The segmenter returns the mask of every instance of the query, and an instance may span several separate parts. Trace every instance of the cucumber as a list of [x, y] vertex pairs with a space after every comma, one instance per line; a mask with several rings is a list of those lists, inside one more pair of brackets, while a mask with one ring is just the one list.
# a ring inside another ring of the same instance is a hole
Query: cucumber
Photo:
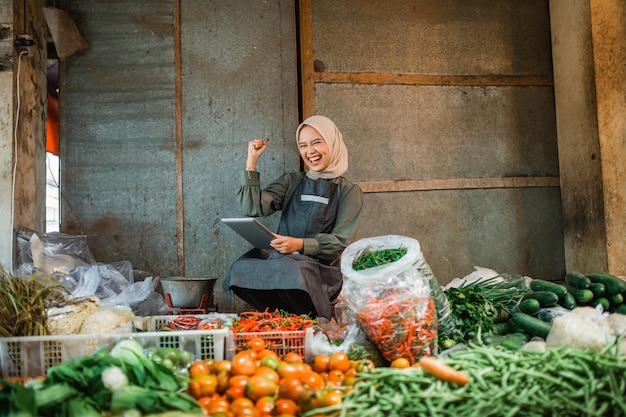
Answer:
[[532, 291], [550, 291], [556, 294], [560, 297], [564, 297], [568, 292], [566, 288], [562, 285], [554, 282], [538, 279], [533, 279], [529, 285]]
[[539, 301], [541, 307], [549, 307], [553, 306], [557, 304], [559, 300], [559, 298], [557, 294], [551, 291], [532, 291], [522, 296], [522, 301], [533, 299]]
[[581, 289], [588, 289], [591, 285], [592, 282], [590, 278], [579, 272], [575, 271], [571, 271], [565, 274], [565, 282], [571, 286]]
[[508, 350], [512, 350], [515, 351], [519, 350], [523, 347], [525, 343], [520, 341], [521, 340], [510, 339], [506, 339], [508, 340], [503, 340], [499, 345]]
[[612, 312], [615, 313], [626, 315], [626, 304], [622, 304], [616, 308], [614, 308], [616, 309]]
[[520, 302], [518, 306], [519, 310], [523, 313], [531, 315], [534, 315], [538, 313], [541, 307], [540, 301], [534, 298], [529, 298]]
[[594, 294], [595, 297], [599, 297], [604, 296], [606, 292], [606, 288], [604, 284], [600, 282], [593, 282], [589, 288]]
[[624, 299], [622, 294], [614, 294], [616, 295], [611, 295], [608, 297], [608, 301], [609, 301], [612, 307], [616, 307], [619, 305], [623, 304]]
[[571, 294], [573, 295], [577, 305], [583, 305], [588, 303], [592, 301], [594, 297], [594, 295], [592, 291], [588, 289], [582, 289], [574, 287], [570, 285], [566, 284], [566, 287]]
[[505, 335], [510, 333], [511, 331], [510, 325], [509, 321], [505, 321], [507, 322], [494, 323], [493, 328], [493, 333], [499, 335]]
[[623, 280], [613, 275], [606, 273], [592, 273], [587, 275], [587, 278], [592, 282], [598, 282], [603, 283], [605, 287], [608, 294], [612, 295], [617, 294], [626, 293], [626, 281]]
[[524, 343], [528, 342], [530, 340], [529, 336], [525, 333], [521, 332], [514, 332], [507, 335], [508, 337], [513, 339], [517, 339]]
[[551, 329], [551, 324], [529, 315], [524, 313], [516, 312], [512, 313], [511, 320], [525, 332], [532, 336], [537, 336], [545, 339], [548, 335]]
[[571, 310], [572, 310], [577, 307], [577, 304], [574, 295], [570, 292], [568, 292], [563, 298], [559, 300], [559, 304], [565, 308]]
[[597, 305], [602, 305], [603, 309], [603, 311], [605, 311], [609, 310], [610, 304], [609, 300], [607, 298], [603, 297], [600, 297], [592, 300], [592, 305], [595, 307], [599, 306]]
[[499, 345], [505, 347], [509, 349], [517, 350], [523, 346], [529, 339], [528, 335], [524, 333], [513, 333], [515, 334], [501, 335], [495, 335], [485, 336], [482, 340], [484, 344], [489, 345]]

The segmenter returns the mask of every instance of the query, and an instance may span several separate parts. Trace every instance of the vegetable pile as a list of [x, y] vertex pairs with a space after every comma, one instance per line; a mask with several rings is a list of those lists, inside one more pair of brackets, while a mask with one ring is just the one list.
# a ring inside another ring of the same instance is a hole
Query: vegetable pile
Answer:
[[359, 271], [378, 266], [384, 265], [398, 260], [404, 256], [407, 252], [407, 248], [402, 247], [398, 248], [392, 248], [376, 250], [372, 251], [368, 250], [363, 251], [353, 262], [352, 265], [353, 270]]
[[78, 359], [72, 359], [67, 363], [50, 367], [45, 378], [32, 379], [23, 385], [0, 379], [0, 401], [8, 406], [7, 412], [20, 412], [25, 416], [39, 416], [100, 417], [102, 412], [121, 414], [129, 410], [137, 410], [143, 413], [156, 413], [171, 410], [178, 410], [186, 412], [200, 412], [200, 407], [196, 400], [184, 392], [188, 378], [168, 368], [149, 359], [137, 341], [133, 339], [126, 339], [117, 343], [113, 350], [101, 349], [91, 355]]
[[401, 357], [408, 359], [411, 363], [415, 363], [421, 357], [425, 355], [433, 355], [437, 353], [437, 318], [433, 298], [409, 298], [404, 294], [396, 294], [393, 290], [385, 293], [385, 297], [379, 301], [370, 303], [364, 308], [357, 312], [356, 316], [368, 337], [377, 347], [383, 357], [390, 362]]
[[308, 327], [312, 327], [318, 323], [317, 319], [312, 318], [306, 315], [297, 315], [279, 310], [272, 312], [267, 310], [263, 311], [249, 311], [240, 313], [239, 317], [233, 321], [232, 328], [233, 332], [237, 333], [254, 332], [278, 332], [276, 331], [286, 332], [303, 330]]
[[601, 307], [604, 312], [626, 314], [626, 306], [623, 302], [623, 298], [626, 294], [626, 281], [607, 273], [591, 273], [586, 275], [576, 271], [570, 271], [565, 275], [563, 284], [550, 281], [535, 279], [529, 282], [529, 292], [524, 295], [515, 312], [511, 316], [509, 327], [501, 333], [523, 332], [530, 337], [540, 337], [544, 339], [549, 335], [554, 317], [549, 311], [551, 309], [568, 311], [581, 307]]
[[[352, 390], [344, 395], [341, 405], [317, 409], [303, 415], [307, 417], [315, 415], [379, 417], [396, 416], [504, 416], [522, 415], [527, 416], [613, 416], [626, 415], [626, 361], [622, 360], [611, 349], [601, 352], [578, 350], [565, 347], [542, 352], [512, 351], [499, 347], [478, 346], [451, 352], [449, 356], [441, 359], [448, 367], [469, 377], [467, 384], [454, 383], [449, 375], [445, 381], [419, 368], [412, 367], [404, 369], [388, 368], [375, 368], [359, 374]], [[449, 371], [441, 370], [435, 373], [450, 375]]]
[[457, 343], [462, 343], [476, 337], [479, 333], [486, 334], [496, 332], [496, 324], [507, 321], [513, 310], [525, 294], [529, 291], [524, 285], [524, 279], [504, 280], [499, 276], [469, 283], [465, 283], [457, 288], [448, 288], [445, 292], [451, 307], [455, 325], [455, 329], [450, 337], [440, 334], [440, 343], [443, 348], [448, 348]]

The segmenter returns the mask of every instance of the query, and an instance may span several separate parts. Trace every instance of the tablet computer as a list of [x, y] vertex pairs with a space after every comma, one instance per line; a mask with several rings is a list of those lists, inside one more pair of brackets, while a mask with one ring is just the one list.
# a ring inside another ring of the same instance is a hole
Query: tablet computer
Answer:
[[223, 218], [220, 220], [257, 248], [262, 249], [270, 249], [270, 241], [274, 239], [275, 237], [274, 233], [272, 232], [256, 219], [251, 217], [246, 217], [242, 218]]

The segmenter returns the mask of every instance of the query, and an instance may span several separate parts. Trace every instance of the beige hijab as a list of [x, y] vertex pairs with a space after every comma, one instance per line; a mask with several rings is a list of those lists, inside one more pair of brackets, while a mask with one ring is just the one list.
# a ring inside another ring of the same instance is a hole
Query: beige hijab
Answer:
[[327, 168], [320, 172], [316, 172], [308, 170], [306, 175], [312, 179], [316, 179], [320, 178], [327, 179], [333, 179], [341, 176], [348, 170], [348, 154], [347, 149], [343, 140], [342, 135], [334, 123], [327, 117], [319, 115], [315, 115], [308, 118], [299, 125], [296, 131], [296, 142], [298, 142], [300, 131], [303, 126], [307, 125], [312, 127], [317, 130], [325, 141], [330, 151], [330, 162]]

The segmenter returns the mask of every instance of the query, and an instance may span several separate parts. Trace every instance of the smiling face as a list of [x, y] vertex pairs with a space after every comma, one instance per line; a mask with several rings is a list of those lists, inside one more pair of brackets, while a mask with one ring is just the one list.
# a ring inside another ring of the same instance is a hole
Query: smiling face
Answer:
[[316, 172], [320, 172], [327, 168], [330, 162], [330, 151], [326, 143], [318, 131], [310, 126], [306, 125], [300, 130], [298, 142], [299, 153], [308, 169]]

